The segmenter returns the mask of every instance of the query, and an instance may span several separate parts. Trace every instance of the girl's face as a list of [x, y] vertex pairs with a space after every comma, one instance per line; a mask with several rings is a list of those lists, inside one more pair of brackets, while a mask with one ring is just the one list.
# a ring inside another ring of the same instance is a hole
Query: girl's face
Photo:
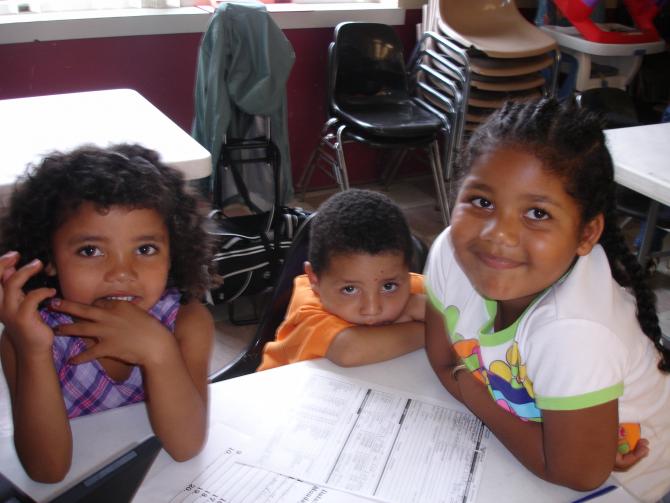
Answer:
[[55, 231], [52, 242], [53, 261], [46, 266], [46, 274], [57, 275], [62, 296], [66, 299], [89, 305], [100, 299], [112, 299], [130, 301], [147, 310], [157, 302], [166, 287], [170, 265], [169, 231], [161, 215], [153, 209], [132, 209], [116, 206], [101, 214], [92, 203], [85, 203]]
[[451, 224], [451, 234], [457, 260], [476, 290], [484, 297], [499, 301], [504, 309], [506, 305], [520, 314], [536, 295], [555, 282], [568, 270], [576, 256], [588, 254], [599, 238], [603, 227], [602, 214], [582, 226], [578, 204], [564, 189], [562, 180], [544, 169], [541, 162], [533, 155], [520, 149], [500, 148], [483, 155], [474, 162], [470, 172], [464, 179], [456, 201]]

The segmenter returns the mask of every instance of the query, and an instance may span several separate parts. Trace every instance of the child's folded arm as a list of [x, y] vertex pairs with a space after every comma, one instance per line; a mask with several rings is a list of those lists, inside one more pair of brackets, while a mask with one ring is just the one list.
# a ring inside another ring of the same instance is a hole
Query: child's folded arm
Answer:
[[330, 345], [326, 354], [326, 358], [341, 366], [356, 366], [388, 360], [423, 347], [425, 342], [425, 323], [416, 321], [384, 325], [367, 326], [363, 325], [352, 326], [339, 332]]
[[442, 314], [432, 305], [428, 305], [426, 317], [426, 347], [429, 360], [442, 383], [453, 396], [461, 401], [478, 417], [485, 423], [494, 434], [521, 463], [532, 472], [543, 479], [579, 490], [590, 490], [601, 484], [611, 472], [614, 466], [616, 447], [617, 401], [575, 411], [543, 411], [543, 423], [523, 421], [500, 406], [493, 400], [487, 388], [468, 371], [453, 373], [454, 367], [462, 361], [454, 351], [445, 329]]
[[425, 321], [426, 301], [426, 295], [421, 293], [412, 293], [410, 296], [402, 314], [396, 323], [406, 321]]
[[144, 369], [145, 384], [147, 392], [147, 404], [149, 416], [153, 429], [163, 443], [165, 449], [176, 461], [185, 461], [196, 455], [201, 449], [206, 439], [208, 402], [207, 397], [207, 373], [208, 359], [213, 341], [214, 325], [204, 306], [194, 300], [180, 309], [175, 330], [177, 348], [166, 348], [167, 359]]
[[11, 398], [14, 429], [14, 441], [17, 454], [26, 472], [33, 480], [46, 483], [54, 483], [63, 479], [69, 470], [72, 456], [72, 439], [70, 427], [53, 362], [51, 352], [47, 353], [41, 358], [37, 355], [31, 355], [27, 358], [17, 354], [9, 334], [5, 331], [0, 339], [0, 355]]
[[538, 476], [548, 481], [582, 491], [594, 489], [603, 483], [613, 470], [616, 450], [617, 400], [579, 410], [563, 411], [543, 410], [543, 422], [521, 421], [493, 401], [486, 387], [468, 372], [458, 376], [457, 384], [466, 406], [487, 425], [496, 436], [524, 466]]
[[460, 401], [463, 402], [453, 369], [462, 362], [460, 358], [453, 349], [450, 341], [445, 329], [441, 313], [429, 302], [426, 307], [426, 332], [425, 341], [427, 356], [432, 367], [438, 377], [450, 394]]

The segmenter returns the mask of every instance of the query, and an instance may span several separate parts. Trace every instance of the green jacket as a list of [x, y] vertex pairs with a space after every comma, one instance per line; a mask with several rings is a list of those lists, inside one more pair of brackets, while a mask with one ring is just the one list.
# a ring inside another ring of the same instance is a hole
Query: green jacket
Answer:
[[[293, 194], [287, 123], [286, 83], [296, 57], [291, 44], [259, 1], [223, 2], [217, 9], [203, 38], [199, 52], [195, 90], [195, 117], [192, 136], [211, 152], [215, 167], [219, 156], [224, 135], [230, 138], [251, 138], [265, 134], [263, 121], [256, 120], [256, 116], [267, 116], [270, 120], [271, 138], [279, 149], [281, 157], [281, 203], [286, 204]], [[245, 165], [243, 177], [255, 203], [261, 199], [272, 205], [272, 178], [270, 170], [259, 164]], [[230, 173], [223, 173], [223, 200], [234, 199], [237, 191]]]

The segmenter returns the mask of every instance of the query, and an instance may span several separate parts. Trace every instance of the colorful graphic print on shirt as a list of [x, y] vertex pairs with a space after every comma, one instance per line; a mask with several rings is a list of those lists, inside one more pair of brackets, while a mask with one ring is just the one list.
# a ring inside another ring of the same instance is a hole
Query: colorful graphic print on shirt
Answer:
[[541, 421], [541, 410], [536, 407], [531, 379], [527, 377], [526, 365], [521, 361], [517, 342], [513, 341], [506, 351], [504, 360], [494, 360], [487, 368], [483, 359], [479, 339], [465, 339], [456, 329], [460, 313], [457, 307], [449, 306], [445, 311], [446, 328], [454, 348], [463, 361], [476, 378], [486, 385], [494, 401], [502, 408], [524, 420]]

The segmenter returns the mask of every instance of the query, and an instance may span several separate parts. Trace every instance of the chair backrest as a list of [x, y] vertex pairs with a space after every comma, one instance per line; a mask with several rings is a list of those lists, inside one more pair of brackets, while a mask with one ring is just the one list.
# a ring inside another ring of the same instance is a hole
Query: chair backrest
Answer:
[[412, 235], [413, 250], [413, 254], [412, 259], [410, 266], [410, 271], [421, 274], [423, 273], [429, 250], [428, 246], [424, 243], [421, 239], [414, 235]]
[[439, 4], [438, 28], [445, 34], [466, 46], [473, 46], [491, 57], [508, 58], [537, 56], [556, 49], [557, 44], [551, 37], [525, 19], [518, 9], [515, 2], [509, 1], [492, 2], [488, 0], [437, 0]]
[[353, 101], [370, 98], [395, 100], [409, 97], [407, 78], [405, 68], [403, 46], [392, 27], [382, 23], [345, 22], [338, 25], [335, 29], [334, 42], [330, 51], [329, 72], [329, 90], [333, 106], [342, 101]]
[[606, 87], [587, 89], [576, 96], [577, 106], [600, 113], [605, 121], [605, 128], [617, 128], [641, 125], [634, 103], [630, 95], [622, 89]]
[[[245, 351], [225, 367], [209, 377], [211, 382], [216, 382], [254, 372], [261, 362], [263, 349], [266, 343], [274, 340], [276, 331], [284, 319], [292, 294], [294, 277], [304, 273], [304, 263], [308, 258], [309, 238], [309, 231], [316, 212], [307, 218], [295, 236], [291, 247], [288, 251], [276, 286], [273, 291], [270, 302], [266, 305], [255, 334], [254, 338]], [[422, 273], [424, 268], [428, 252], [428, 248], [422, 240], [412, 234], [413, 255], [410, 267], [411, 272]]]
[[304, 269], [303, 265], [307, 258], [311, 222], [316, 213], [312, 213], [304, 222], [295, 235], [291, 245], [285, 256], [285, 260], [270, 299], [263, 312], [254, 337], [247, 349], [225, 367], [209, 377], [211, 383], [251, 373], [255, 371], [261, 361], [263, 348], [267, 342], [274, 340], [276, 330], [283, 320], [291, 297], [294, 277], [303, 273]]

